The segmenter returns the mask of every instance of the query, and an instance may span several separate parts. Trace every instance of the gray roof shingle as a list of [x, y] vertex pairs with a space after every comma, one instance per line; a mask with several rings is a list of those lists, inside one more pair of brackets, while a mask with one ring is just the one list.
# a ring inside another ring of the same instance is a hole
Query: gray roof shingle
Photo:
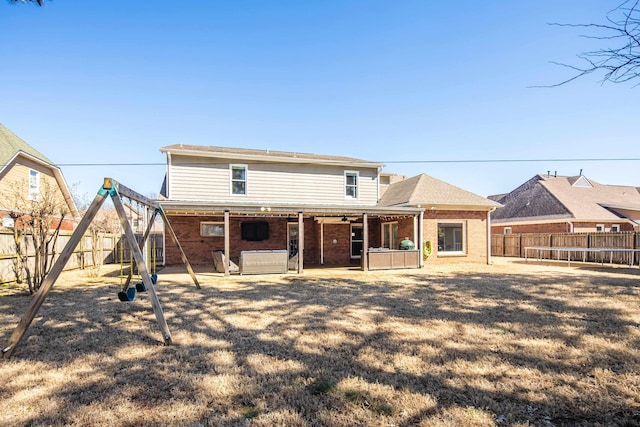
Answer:
[[379, 206], [425, 206], [429, 205], [436, 206], [448, 206], [489, 208], [501, 206], [498, 203], [425, 174], [421, 174], [390, 185], [378, 203]]
[[567, 218], [578, 220], [616, 220], [620, 218], [620, 214], [615, 212], [612, 208], [640, 211], [640, 193], [638, 187], [600, 184], [583, 176], [555, 176], [541, 174], [533, 177], [522, 185], [498, 200], [504, 206], [495, 211], [491, 216], [494, 223], [513, 221], [525, 221]]
[[16, 153], [21, 151], [37, 158], [40, 160], [53, 165], [53, 162], [41, 153], [9, 130], [4, 125], [0, 124], [0, 164], [4, 165], [14, 157]]

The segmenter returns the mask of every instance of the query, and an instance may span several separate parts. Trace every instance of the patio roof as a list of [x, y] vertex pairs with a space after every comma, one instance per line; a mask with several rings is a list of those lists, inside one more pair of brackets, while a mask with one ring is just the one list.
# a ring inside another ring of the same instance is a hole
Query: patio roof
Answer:
[[286, 216], [300, 212], [307, 216], [349, 216], [365, 214], [380, 217], [396, 217], [417, 215], [424, 211], [424, 208], [410, 207], [392, 207], [341, 205], [291, 205], [259, 203], [246, 204], [218, 204], [209, 202], [187, 201], [161, 201], [159, 202], [166, 214], [175, 215], [202, 216], [209, 215], [218, 215], [228, 211], [232, 214], [239, 215], [272, 216]]

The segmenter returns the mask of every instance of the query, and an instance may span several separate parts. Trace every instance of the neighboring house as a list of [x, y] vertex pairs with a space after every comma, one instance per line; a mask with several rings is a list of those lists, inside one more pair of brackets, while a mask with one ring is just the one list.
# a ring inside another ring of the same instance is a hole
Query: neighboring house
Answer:
[[14, 224], [8, 212], [21, 210], [20, 204], [26, 201], [38, 201], [42, 196], [44, 192], [54, 192], [50, 196], [63, 208], [67, 211], [60, 230], [73, 230], [75, 222], [79, 215], [77, 208], [60, 169], [51, 161], [38, 151], [0, 124], [0, 214], [2, 218], [2, 228], [11, 228]]
[[[161, 204], [190, 262], [196, 264], [212, 264], [212, 251], [223, 251], [233, 260], [238, 260], [242, 251], [259, 250], [286, 250], [290, 258], [296, 260], [299, 272], [303, 265], [366, 266], [362, 259], [373, 248], [398, 249], [399, 242], [407, 236], [415, 242], [433, 241], [434, 252], [426, 262], [435, 262], [439, 259], [452, 260], [448, 255], [458, 256], [455, 260], [488, 262], [488, 212], [500, 205], [425, 175], [407, 179], [397, 175], [381, 173], [383, 164], [347, 157], [179, 144], [160, 148], [167, 157], [167, 172], [161, 193]], [[171, 245], [167, 245], [166, 264], [178, 264], [181, 256]], [[438, 231], [444, 246], [437, 250]]]
[[627, 186], [605, 185], [590, 180], [583, 175], [572, 176], [540, 175], [535, 176], [508, 194], [489, 197], [503, 205], [492, 214], [492, 234], [529, 233], [589, 232], [612, 232], [637, 230], [640, 222], [640, 193], [637, 187]]

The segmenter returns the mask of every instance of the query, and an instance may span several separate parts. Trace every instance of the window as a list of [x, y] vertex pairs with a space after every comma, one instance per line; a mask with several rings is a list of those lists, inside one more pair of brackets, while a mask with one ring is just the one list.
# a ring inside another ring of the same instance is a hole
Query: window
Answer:
[[258, 241], [267, 240], [269, 237], [269, 223], [265, 221], [256, 221], [252, 222], [241, 222], [241, 236], [242, 240], [251, 241]]
[[399, 249], [398, 234], [398, 225], [397, 221], [392, 223], [382, 223], [382, 246], [386, 248], [393, 249]]
[[512, 234], [512, 228], [510, 227], [505, 227], [503, 230], [503, 234], [507, 235]]
[[14, 226], [14, 220], [10, 215], [6, 214], [2, 216], [2, 226], [5, 228], [13, 228]]
[[34, 201], [38, 201], [40, 197], [40, 176], [39, 172], [34, 170], [30, 170], [29, 181], [29, 200]]
[[352, 199], [358, 199], [358, 172], [354, 172], [346, 171], [345, 174], [345, 198]]
[[224, 237], [224, 222], [200, 222], [200, 235], [204, 237]]
[[361, 258], [361, 253], [363, 249], [363, 226], [360, 224], [351, 224], [351, 258]]
[[231, 195], [247, 195], [247, 165], [230, 165], [231, 179]]
[[620, 225], [618, 224], [613, 224], [611, 227], [611, 232], [620, 232]]
[[464, 222], [458, 222], [456, 223], [453, 222], [449, 223], [438, 223], [438, 253], [455, 253], [462, 254], [466, 252], [465, 243], [465, 226]]
[[596, 232], [603, 232], [605, 231], [604, 227], [604, 224], [597, 224], [596, 227]]

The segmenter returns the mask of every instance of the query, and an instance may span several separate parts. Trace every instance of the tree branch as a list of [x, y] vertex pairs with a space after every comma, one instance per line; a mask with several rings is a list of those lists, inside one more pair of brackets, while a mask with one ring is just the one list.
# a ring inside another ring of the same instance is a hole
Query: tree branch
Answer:
[[[590, 39], [610, 41], [620, 41], [621, 45], [581, 53], [576, 56], [587, 64], [583, 67], [554, 61], [550, 63], [565, 67], [578, 72], [574, 76], [555, 84], [534, 87], [556, 87], [564, 85], [588, 74], [599, 72], [603, 73], [601, 84], [608, 82], [613, 83], [623, 83], [640, 78], [640, 0], [626, 0], [608, 13], [606, 18], [609, 24], [568, 24], [554, 23], [548, 24], [562, 27], [583, 28], [590, 31], [603, 31], [605, 34], [593, 34], [579, 35], [582, 37]], [[622, 14], [622, 18], [614, 19], [611, 14]]]

